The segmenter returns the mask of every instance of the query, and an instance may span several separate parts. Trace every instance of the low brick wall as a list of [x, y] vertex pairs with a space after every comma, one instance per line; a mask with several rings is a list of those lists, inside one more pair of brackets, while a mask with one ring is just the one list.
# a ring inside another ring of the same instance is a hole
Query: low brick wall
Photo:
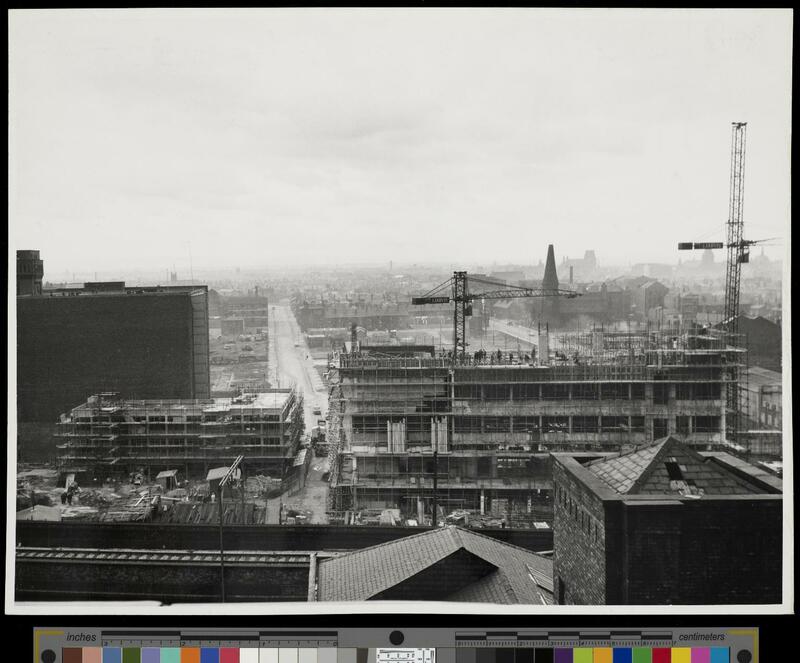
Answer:
[[[195, 525], [148, 523], [57, 523], [17, 521], [16, 526], [16, 544], [28, 547], [55, 547], [216, 550], [219, 546], [219, 531], [217, 525]], [[431, 530], [428, 528], [314, 525], [237, 525], [224, 527], [225, 550], [299, 551], [346, 550], [360, 549]], [[533, 551], [553, 550], [553, 530], [499, 529], [481, 529], [478, 533]]]
[[[181, 602], [216, 602], [220, 600], [220, 568], [218, 564], [200, 564], [168, 565], [150, 562], [116, 562], [61, 560], [39, 560], [19, 559], [16, 565], [15, 593], [17, 601], [94, 601], [103, 600], [126, 601], [156, 600], [164, 603]], [[226, 565], [226, 601], [307, 601], [309, 565], [305, 564], [270, 565]]]

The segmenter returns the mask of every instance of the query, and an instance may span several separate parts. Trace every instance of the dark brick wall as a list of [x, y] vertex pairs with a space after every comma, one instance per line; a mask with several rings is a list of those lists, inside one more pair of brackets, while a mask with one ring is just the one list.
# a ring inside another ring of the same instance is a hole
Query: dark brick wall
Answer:
[[25, 298], [17, 299], [18, 329], [18, 419], [28, 422], [56, 422], [59, 415], [84, 402], [89, 395], [102, 391], [117, 391], [127, 398], [156, 398], [171, 399], [195, 397], [193, 346], [193, 310], [189, 293], [126, 296], [125, 295]]
[[559, 601], [560, 585], [563, 581], [564, 604], [605, 604], [606, 560], [605, 552], [606, 530], [605, 514], [602, 500], [565, 470], [556, 460], [553, 464], [554, 472], [554, 584], [557, 602]]
[[31, 423], [17, 421], [17, 458], [19, 462], [28, 462], [40, 464], [50, 463], [55, 464], [57, 457], [56, 439], [54, 437], [57, 427], [56, 422], [43, 423], [37, 422]]
[[[32, 547], [62, 547], [213, 550], [218, 548], [218, 525], [193, 525], [130, 523], [58, 523], [18, 521], [16, 525], [17, 545]], [[430, 530], [430, 528], [396, 527], [360, 527], [312, 525], [308, 526], [245, 525], [241, 526], [225, 526], [224, 533], [226, 550], [305, 550], [310, 551], [359, 549]], [[553, 550], [552, 531], [511, 529], [486, 529], [478, 533], [533, 551]]]
[[[220, 569], [218, 565], [177, 565], [65, 562], [20, 560], [16, 565], [16, 600], [157, 600], [165, 602], [214, 602], [220, 599]], [[226, 599], [232, 601], [307, 601], [309, 564], [299, 565], [226, 566]]]
[[[668, 603], [692, 604], [777, 603], [781, 602], [782, 552], [782, 519], [780, 499], [755, 500], [734, 498], [723, 500], [704, 499], [671, 506], [624, 506], [625, 560], [626, 576], [618, 602], [631, 604]], [[609, 601], [614, 598], [609, 587]]]

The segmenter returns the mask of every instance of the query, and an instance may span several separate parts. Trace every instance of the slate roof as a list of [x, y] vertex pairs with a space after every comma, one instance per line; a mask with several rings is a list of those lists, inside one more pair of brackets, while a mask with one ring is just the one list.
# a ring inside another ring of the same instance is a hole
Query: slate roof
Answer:
[[[740, 478], [711, 459], [703, 456], [674, 437], [668, 436], [642, 449], [589, 463], [586, 467], [619, 494], [662, 495], [734, 495], [764, 493], [759, 487]], [[666, 463], [673, 463], [673, 472], [678, 472], [679, 478], [671, 475]]]
[[553, 604], [553, 564], [551, 560], [519, 547], [455, 526], [450, 526], [347, 553], [318, 563], [318, 601], [365, 601], [401, 583], [459, 551], [464, 550], [497, 568], [484, 577], [461, 588], [450, 595], [440, 597], [444, 601], [463, 601], [508, 604]]

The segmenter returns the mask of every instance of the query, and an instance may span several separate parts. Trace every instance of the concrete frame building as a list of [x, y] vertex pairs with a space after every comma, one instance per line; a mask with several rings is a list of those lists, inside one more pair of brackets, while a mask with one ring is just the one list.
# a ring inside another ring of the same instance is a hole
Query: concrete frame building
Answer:
[[[571, 361], [555, 361], [550, 352], [540, 353], [538, 367], [505, 360], [481, 363], [429, 357], [386, 357], [357, 354], [340, 355], [330, 376], [333, 384], [330, 398], [328, 436], [331, 473], [330, 509], [337, 511], [367, 508], [399, 508], [407, 514], [432, 513], [434, 498], [440, 507], [520, 514], [534, 520], [546, 520], [553, 489], [550, 451], [615, 452], [675, 434], [699, 450], [721, 448], [726, 442], [725, 392], [729, 366], [739, 360], [740, 352], [718, 334], [672, 336], [658, 333], [642, 334], [598, 333], [555, 337], [552, 350]], [[549, 338], [544, 334], [539, 347], [547, 349]]]
[[60, 441], [59, 469], [63, 472], [85, 472], [103, 477], [120, 475], [143, 469], [154, 477], [163, 470], [179, 469], [184, 477], [204, 477], [210, 468], [230, 464], [239, 454], [244, 456], [243, 466], [246, 470], [283, 478], [294, 463], [303, 429], [302, 400], [294, 389], [277, 389], [259, 393], [246, 393], [233, 398], [161, 400], [126, 400], [111, 392], [91, 395], [85, 403], [73, 409], [58, 425], [57, 437]]

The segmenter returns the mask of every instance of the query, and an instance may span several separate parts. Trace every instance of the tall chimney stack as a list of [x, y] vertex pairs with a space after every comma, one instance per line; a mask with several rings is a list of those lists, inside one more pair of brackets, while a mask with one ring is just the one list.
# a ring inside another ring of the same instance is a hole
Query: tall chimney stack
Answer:
[[43, 262], [40, 258], [40, 252], [37, 250], [18, 250], [16, 253], [17, 269], [17, 295], [42, 295]]

